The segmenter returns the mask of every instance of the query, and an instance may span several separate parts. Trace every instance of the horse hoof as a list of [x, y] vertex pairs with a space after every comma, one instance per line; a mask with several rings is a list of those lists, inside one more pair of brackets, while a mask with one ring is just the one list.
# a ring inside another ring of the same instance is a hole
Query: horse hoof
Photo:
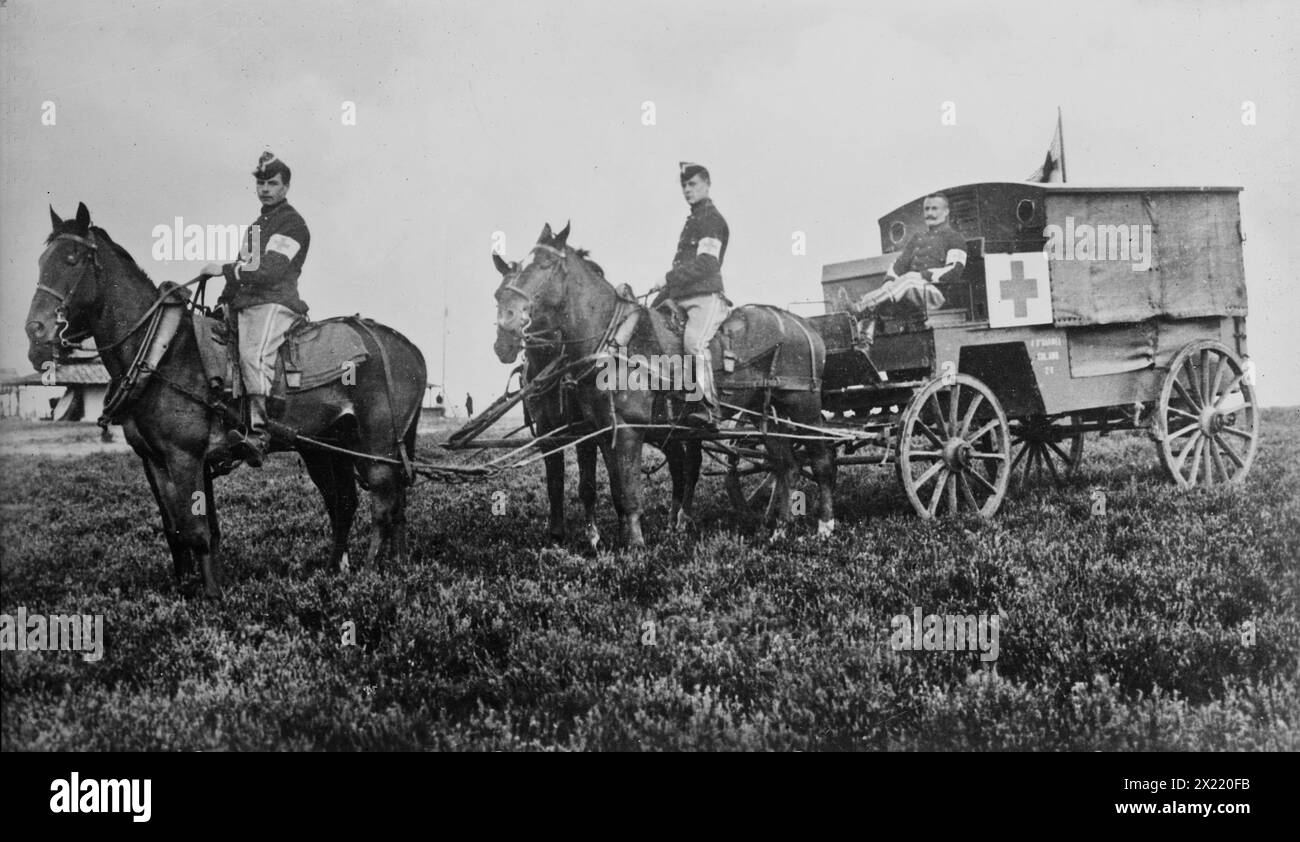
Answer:
[[675, 525], [676, 531], [685, 532], [694, 528], [695, 522], [693, 518], [684, 512], [679, 512], [676, 518]]
[[593, 552], [598, 550], [601, 539], [598, 529], [594, 526], [588, 526], [586, 533], [587, 542]]
[[350, 563], [348, 554], [345, 552], [340, 558], [336, 566], [339, 573], [346, 574], [350, 572]]
[[818, 538], [825, 539], [832, 537], [835, 529], [835, 519], [818, 522], [817, 534]]

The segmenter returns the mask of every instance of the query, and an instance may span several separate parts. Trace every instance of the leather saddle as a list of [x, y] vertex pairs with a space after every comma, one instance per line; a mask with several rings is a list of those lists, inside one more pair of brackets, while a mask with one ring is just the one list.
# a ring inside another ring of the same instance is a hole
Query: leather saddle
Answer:
[[[360, 332], [352, 323], [358, 317], [338, 317], [316, 322], [302, 319], [289, 330], [279, 352], [270, 396], [272, 404], [284, 401], [288, 396], [355, 377], [357, 367], [368, 359], [369, 353]], [[192, 322], [207, 380], [211, 386], [229, 400], [241, 397], [243, 390], [237, 339], [227, 322], [195, 312]]]

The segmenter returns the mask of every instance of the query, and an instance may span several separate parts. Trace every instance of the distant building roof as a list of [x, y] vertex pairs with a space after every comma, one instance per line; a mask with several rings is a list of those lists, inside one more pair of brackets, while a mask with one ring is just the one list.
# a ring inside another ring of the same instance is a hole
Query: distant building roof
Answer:
[[[77, 385], [108, 385], [112, 379], [100, 361], [93, 362], [73, 362], [57, 365], [55, 372], [55, 386]], [[42, 372], [33, 372], [20, 376], [6, 376], [0, 379], [0, 385], [10, 386], [17, 385], [42, 385]]]

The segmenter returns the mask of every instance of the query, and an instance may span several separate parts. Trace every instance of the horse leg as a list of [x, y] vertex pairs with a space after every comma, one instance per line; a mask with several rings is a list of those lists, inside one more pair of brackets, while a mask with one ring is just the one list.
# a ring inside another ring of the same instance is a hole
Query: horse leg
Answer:
[[835, 523], [833, 496], [836, 478], [836, 467], [832, 448], [820, 441], [812, 441], [807, 445], [810, 467], [818, 487], [819, 499], [817, 535], [821, 538], [828, 538], [834, 533]]
[[579, 498], [583, 505], [586, 522], [585, 536], [594, 553], [598, 547], [600, 540], [600, 534], [596, 524], [596, 507], [597, 493], [596, 470], [597, 446], [589, 440], [577, 446], [576, 450], [579, 472]]
[[682, 444], [684, 464], [683, 488], [681, 498], [682, 518], [686, 519], [683, 528], [694, 525], [694, 519], [692, 514], [693, 506], [693, 500], [700, 474], [702, 462], [702, 444], [698, 441], [692, 441]]
[[405, 489], [399, 468], [385, 463], [369, 462], [364, 469], [366, 484], [371, 491], [372, 511], [372, 535], [367, 557], [367, 565], [376, 565], [391, 552], [398, 556], [399, 563], [402, 548], [398, 539], [404, 524]]
[[776, 436], [769, 436], [764, 440], [769, 460], [773, 467], [774, 485], [772, 495], [768, 506], [766, 519], [772, 530], [771, 539], [776, 540], [783, 536], [791, 516], [791, 474], [797, 468], [792, 448], [787, 440]]
[[684, 530], [687, 526], [683, 512], [683, 497], [685, 481], [685, 459], [683, 453], [682, 443], [678, 441], [671, 441], [663, 447], [672, 482], [672, 498], [669, 517], [669, 530]]
[[193, 558], [188, 549], [180, 541], [171, 513], [172, 505], [169, 501], [173, 495], [170, 489], [170, 479], [166, 476], [164, 468], [146, 457], [141, 457], [145, 474], [158, 506], [163, 523], [164, 536], [173, 560], [174, 579], [178, 586], [182, 585], [185, 578], [193, 573]]
[[564, 451], [545, 457], [546, 482], [549, 502], [548, 535], [552, 543], [563, 544], [565, 537], [565, 507], [564, 503], [565, 475], [565, 462]]
[[358, 503], [352, 458], [319, 451], [304, 451], [300, 454], [312, 480], [322, 494], [331, 524], [333, 543], [329, 565], [330, 569], [336, 572], [346, 572], [349, 566], [348, 551], [348, 541]]
[[621, 538], [625, 546], [634, 549], [641, 549], [646, 546], [640, 523], [642, 486], [641, 458], [643, 435], [641, 431], [624, 427], [618, 430], [614, 447], [616, 470], [620, 475], [622, 505], [621, 518]]
[[691, 512], [695, 487], [698, 480], [701, 456], [701, 451], [698, 442], [688, 442], [674, 441], [664, 447], [673, 484], [669, 529], [685, 532], [695, 525]]
[[221, 573], [219, 561], [211, 543], [209, 512], [215, 508], [215, 501], [208, 492], [208, 484], [205, 478], [204, 459], [178, 447], [167, 449], [164, 455], [164, 469], [157, 478], [171, 514], [177, 541], [194, 556], [201, 571], [207, 597], [217, 599], [221, 596]]
[[204, 471], [204, 490], [208, 504], [208, 526], [210, 538], [210, 548], [213, 553], [219, 552], [221, 539], [221, 533], [216, 506], [211, 468], [205, 462]]

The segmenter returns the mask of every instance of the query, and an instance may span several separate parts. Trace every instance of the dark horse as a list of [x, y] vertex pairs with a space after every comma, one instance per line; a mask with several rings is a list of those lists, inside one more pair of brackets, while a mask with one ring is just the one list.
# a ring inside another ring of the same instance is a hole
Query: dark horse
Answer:
[[[400, 559], [405, 553], [405, 493], [409, 480], [403, 461], [413, 459], [418, 411], [426, 383], [425, 363], [418, 349], [394, 330], [372, 323], [364, 339], [371, 357], [355, 369], [355, 385], [334, 384], [288, 395], [279, 423], [301, 434], [387, 461], [378, 461], [295, 444], [325, 501], [333, 530], [332, 568], [347, 569], [348, 539], [357, 504], [356, 480], [372, 492], [374, 529], [368, 555], [370, 564], [391, 552]], [[178, 584], [193, 573], [197, 559], [208, 596], [220, 596], [219, 530], [212, 488], [213, 469], [207, 460], [223, 436], [221, 416], [207, 401], [208, 386], [191, 323], [192, 316], [186, 308], [174, 338], [142, 389], [122, 406], [119, 415], [127, 440], [142, 460], [146, 475], [159, 506]], [[127, 252], [91, 221], [83, 203], [74, 219], [64, 221], [51, 209], [53, 229], [39, 263], [39, 281], [26, 322], [30, 362], [38, 369], [64, 356], [73, 342], [92, 335], [117, 389], [152, 330], [146, 326], [161, 297], [180, 298], [156, 287]], [[386, 358], [391, 383], [380, 362]]]
[[[582, 431], [582, 417], [573, 401], [567, 400], [563, 388], [544, 389], [540, 394], [525, 399], [525, 410], [533, 425], [536, 436], [541, 437], [572, 424], [563, 433]], [[494, 351], [502, 363], [513, 363], [523, 349], [525, 361], [522, 380], [526, 383], [537, 377], [560, 354], [557, 348], [531, 340], [526, 346], [522, 338], [498, 328]], [[589, 439], [576, 444], [575, 448], [579, 470], [579, 498], [585, 510], [585, 539], [593, 550], [597, 549], [601, 538], [594, 518], [597, 494], [596, 471], [597, 442]], [[560, 543], [565, 540], [565, 456], [562, 450], [544, 457], [549, 506], [548, 535], [553, 542]], [[500, 268], [506, 272], [518, 272], [518, 265], [508, 265], [494, 254]], [[546, 450], [555, 449], [555, 444]]]
[[[513, 267], [495, 258], [503, 279], [496, 293], [499, 329], [513, 336], [553, 342], [557, 352], [573, 363], [597, 357], [628, 307], [601, 270], [582, 253], [567, 247], [568, 226], [556, 236], [547, 224], [524, 267]], [[612, 428], [612, 435], [599, 438], [625, 543], [633, 547], [645, 546], [640, 524], [641, 500], [641, 448], [644, 441], [659, 445], [666, 453], [673, 482], [673, 523], [688, 522], [702, 457], [699, 443], [683, 436], [681, 428], [665, 429], [654, 417], [655, 392], [643, 388], [601, 389], [594, 371], [584, 371], [571, 392], [584, 418], [596, 429]], [[736, 409], [724, 410], [724, 416], [746, 411], [814, 427], [821, 422], [819, 382], [825, 361], [825, 346], [817, 332], [794, 314], [764, 315], [775, 308], [742, 308], [722, 326], [754, 323], [774, 336], [782, 351], [774, 357], [770, 377], [802, 378], [809, 388], [732, 388], [725, 378], [718, 383]], [[828, 535], [833, 528], [834, 465], [828, 447], [808, 431], [773, 422], [763, 440], [776, 481], [773, 516], [778, 529], [790, 519], [790, 483], [797, 466], [789, 434], [804, 435], [810, 465], [819, 488], [819, 533]], [[652, 318], [641, 318], [627, 346], [627, 354], [648, 357], [665, 353]]]

